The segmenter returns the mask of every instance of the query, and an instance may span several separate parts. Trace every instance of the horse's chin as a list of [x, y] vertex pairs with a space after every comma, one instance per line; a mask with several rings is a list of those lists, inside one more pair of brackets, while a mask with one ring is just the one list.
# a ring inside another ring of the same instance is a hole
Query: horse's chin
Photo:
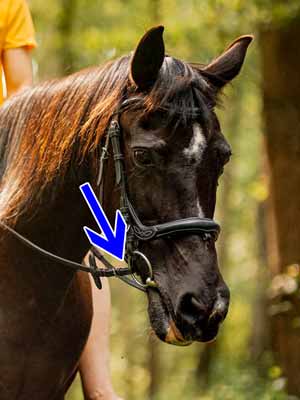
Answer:
[[187, 346], [193, 343], [193, 341], [189, 341], [185, 340], [178, 328], [176, 326], [173, 320], [170, 320], [169, 325], [168, 331], [164, 341], [169, 344], [175, 345], [178, 346]]
[[185, 340], [181, 332], [177, 327], [158, 292], [154, 290], [150, 290], [148, 293], [149, 305], [148, 310], [150, 321], [152, 327], [154, 332], [159, 339], [166, 343], [178, 346], [186, 346], [190, 345], [194, 341], [189, 341]]

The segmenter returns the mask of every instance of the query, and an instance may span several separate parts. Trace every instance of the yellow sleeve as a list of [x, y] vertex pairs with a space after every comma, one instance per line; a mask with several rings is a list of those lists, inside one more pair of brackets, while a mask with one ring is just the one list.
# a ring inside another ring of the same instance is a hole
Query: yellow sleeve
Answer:
[[28, 6], [26, 0], [10, 0], [8, 10], [6, 24], [6, 31], [3, 45], [3, 49], [8, 49], [22, 47], [26, 47], [30, 49], [36, 47], [35, 34], [33, 24]]

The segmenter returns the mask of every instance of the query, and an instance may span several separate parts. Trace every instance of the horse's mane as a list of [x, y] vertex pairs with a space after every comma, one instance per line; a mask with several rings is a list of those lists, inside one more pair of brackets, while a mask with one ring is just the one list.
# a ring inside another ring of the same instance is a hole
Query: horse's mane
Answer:
[[[0, 219], [14, 222], [21, 213], [40, 198], [43, 191], [54, 179], [63, 181], [71, 162], [80, 163], [97, 149], [114, 110], [125, 96], [137, 90], [129, 76], [130, 56], [124, 56], [101, 67], [86, 69], [62, 79], [49, 81], [35, 87], [26, 89], [6, 102], [0, 109]], [[201, 115], [205, 117], [206, 108], [213, 105], [215, 96], [212, 89], [196, 70], [186, 63], [167, 56], [153, 89], [147, 94], [141, 94], [140, 109], [144, 112], [162, 108], [167, 109], [169, 118], [186, 119], [195, 108], [195, 100]]]

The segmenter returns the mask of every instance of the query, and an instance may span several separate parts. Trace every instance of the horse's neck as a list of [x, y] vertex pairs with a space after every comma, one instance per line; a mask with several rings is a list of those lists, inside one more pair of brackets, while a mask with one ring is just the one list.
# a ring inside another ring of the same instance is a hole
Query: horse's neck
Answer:
[[[89, 247], [88, 241], [85, 237], [83, 230], [83, 226], [89, 222], [89, 212], [80, 193], [78, 186], [71, 185], [66, 184], [65, 187], [70, 189], [63, 190], [59, 196], [51, 203], [44, 201], [30, 220], [26, 215], [23, 220], [18, 222], [16, 228], [19, 232], [41, 247], [58, 255], [72, 260], [77, 262], [81, 262]], [[14, 256], [19, 264], [22, 264], [22, 272], [27, 280], [31, 282], [38, 282], [41, 291], [50, 289], [54, 297], [56, 292], [58, 296], [67, 290], [74, 276], [75, 272], [67, 267], [50, 261], [43, 256], [31, 249], [26, 248], [23, 244], [13, 238]]]
[[[62, 385], [68, 375], [70, 376], [76, 365], [88, 334], [92, 315], [91, 294], [88, 276], [78, 274], [66, 267], [50, 261], [22, 243], [4, 229], [1, 233], [0, 244], [0, 269], [1, 273], [0, 290], [0, 301], [2, 305], [0, 323], [0, 334], [3, 338], [0, 350], [5, 359], [20, 357], [20, 361], [29, 358], [34, 361], [28, 366], [29, 376], [38, 377], [37, 385], [40, 385], [43, 394], [44, 380], [39, 378], [40, 374], [46, 374], [50, 371], [54, 371], [48, 380], [55, 385]], [[30, 221], [24, 214], [17, 222], [15, 228], [22, 234], [46, 249], [80, 263], [89, 246], [81, 226], [90, 223], [86, 216], [90, 213], [81, 198], [78, 187], [71, 189], [69, 184], [69, 190], [65, 190], [51, 205], [40, 207]], [[10, 364], [8, 371], [21, 380], [24, 374], [24, 362], [13, 368]], [[12, 382], [7, 374], [3, 379], [9, 389]], [[31, 389], [24, 385], [23, 391], [25, 395]], [[63, 354], [66, 347], [69, 351]]]

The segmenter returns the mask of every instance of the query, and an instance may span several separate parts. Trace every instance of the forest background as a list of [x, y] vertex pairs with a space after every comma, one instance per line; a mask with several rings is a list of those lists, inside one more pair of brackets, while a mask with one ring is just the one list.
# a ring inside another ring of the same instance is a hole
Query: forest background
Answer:
[[[111, 346], [111, 366], [114, 384], [118, 393], [128, 400], [144, 399], [155, 400], [177, 399], [198, 400], [267, 400], [296, 399], [300, 394], [300, 375], [299, 262], [299, 229], [293, 227], [300, 222], [300, 163], [299, 159], [300, 149], [300, 51], [298, 45], [300, 37], [300, 0], [209, 0], [50, 0], [30, 0], [30, 5], [37, 33], [39, 48], [34, 52], [35, 81], [63, 76], [88, 66], [99, 64], [133, 50], [138, 40], [147, 28], [159, 23], [165, 26], [165, 41], [168, 54], [185, 60], [206, 63], [221, 53], [228, 44], [238, 36], [250, 33], [255, 35], [240, 76], [226, 89], [222, 105], [217, 111], [225, 135], [233, 147], [233, 156], [220, 182], [217, 205], [217, 220], [222, 224], [222, 234], [218, 244], [221, 269], [231, 290], [230, 312], [216, 342], [209, 345], [197, 344], [184, 348], [178, 348], [158, 342], [150, 333], [145, 296], [116, 281], [111, 282], [113, 305]], [[80, 383], [77, 379], [68, 396], [68, 400], [82, 400]]]

